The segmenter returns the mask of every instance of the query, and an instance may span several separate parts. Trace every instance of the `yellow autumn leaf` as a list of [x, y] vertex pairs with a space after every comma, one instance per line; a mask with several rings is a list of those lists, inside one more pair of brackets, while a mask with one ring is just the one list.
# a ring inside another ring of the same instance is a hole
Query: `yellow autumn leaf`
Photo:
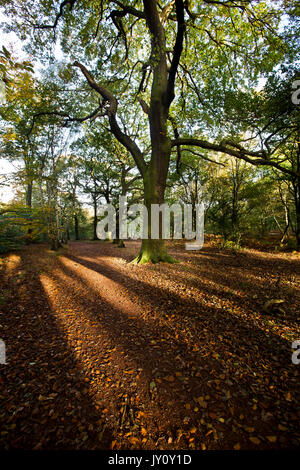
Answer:
[[111, 449], [113, 450], [116, 444], [116, 440], [113, 440], [111, 443]]
[[277, 441], [277, 436], [266, 436], [269, 441], [269, 442], [274, 443]]
[[247, 432], [252, 433], [254, 432], [254, 428], [252, 427], [246, 427], [244, 428]]
[[291, 392], [287, 392], [285, 396], [286, 400], [288, 401], [292, 401], [292, 399]]
[[261, 440], [256, 437], [249, 437], [249, 440], [253, 443], [257, 445], [260, 444]]
[[279, 430], [283, 431], [287, 431], [287, 427], [284, 426], [280, 424], [279, 423], [278, 428]]
[[128, 440], [131, 442], [129, 443], [136, 444], [139, 442], [139, 439], [135, 437], [132, 437]]

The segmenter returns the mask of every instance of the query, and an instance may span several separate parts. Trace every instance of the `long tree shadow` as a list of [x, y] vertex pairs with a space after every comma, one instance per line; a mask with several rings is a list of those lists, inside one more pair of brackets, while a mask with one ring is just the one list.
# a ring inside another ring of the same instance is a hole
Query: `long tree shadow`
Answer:
[[[264, 313], [264, 303], [271, 298], [280, 298], [285, 300], [284, 310], [286, 314], [272, 317], [272, 322], [284, 327], [293, 325], [298, 326], [300, 320], [298, 314], [300, 303], [300, 289], [299, 285], [300, 265], [300, 259], [287, 259], [273, 253], [271, 257], [267, 254], [255, 251], [228, 252], [218, 251], [215, 247], [207, 246], [196, 252], [184, 253], [182, 244], [170, 250], [171, 254], [184, 263], [171, 267], [171, 270], [176, 271], [176, 283], [181, 281], [184, 286], [195, 288], [203, 293], [208, 297], [212, 296], [222, 301], [229, 300], [237, 306], [242, 301], [243, 307], [247, 306], [248, 311]], [[170, 268], [159, 271], [159, 276], [167, 279], [170, 272]]]
[[[287, 349], [290, 346], [285, 339], [277, 335], [273, 335], [271, 331], [267, 333], [261, 328], [251, 319], [246, 316], [241, 318], [228, 311], [210, 304], [209, 306], [200, 299], [186, 299], [173, 292], [170, 297], [170, 293], [167, 288], [155, 286], [139, 280], [138, 282], [121, 272], [115, 270], [110, 266], [106, 266], [104, 261], [100, 264], [70, 254], [68, 258], [105, 277], [113, 280], [128, 291], [133, 292], [140, 300], [141, 306], [149, 305], [154, 307], [159, 298], [159, 308], [161, 314], [170, 314], [175, 311], [179, 317], [183, 318], [190, 317], [189, 327], [194, 329], [194, 334], [199, 334], [199, 321], [201, 321], [201, 328], [213, 326], [212, 334], [214, 338], [223, 334], [227, 330], [229, 334], [233, 329], [243, 333], [243, 336], [238, 336], [231, 346], [231, 349], [234, 354], [239, 354], [240, 347], [245, 343], [245, 338], [253, 340], [259, 347], [260, 354], [263, 355], [263, 359], [267, 360], [270, 356], [270, 343], [273, 339], [282, 346], [280, 350], [286, 356]], [[257, 335], [261, 336], [265, 336], [265, 341], [261, 345], [261, 338], [256, 339]], [[168, 329], [169, 320], [164, 327]], [[218, 295], [218, 290], [213, 292]], [[288, 353], [288, 361], [291, 357]], [[173, 334], [175, 330], [170, 330]]]
[[[220, 309], [210, 308], [205, 314], [198, 317], [203, 325], [211, 329], [209, 336], [214, 349], [221, 355], [223, 354], [222, 343], [218, 344], [216, 340], [217, 336], [222, 334], [226, 339], [226, 334], [233, 331], [238, 332], [238, 336], [233, 339], [231, 335], [225, 347], [231, 356], [230, 365], [236, 358], [245, 368], [245, 377], [241, 377], [233, 386], [238, 388], [233, 392], [238, 403], [239, 391], [242, 391], [240, 398], [245, 392], [246, 384], [246, 396], [258, 398], [267, 407], [274, 403], [275, 395], [278, 403], [278, 386], [281, 391], [287, 391], [291, 385], [295, 389], [295, 383], [282, 382], [280, 363], [285, 368], [290, 360], [289, 346], [286, 341], [278, 336], [264, 332], [254, 324], [248, 326], [245, 320], [241, 320], [226, 313], [226, 320], [218, 321]], [[151, 342], [151, 338], [157, 338], [157, 331], [154, 326], [155, 319], [152, 324], [153, 329], [149, 338], [147, 334], [147, 341], [142, 344], [142, 351], [134, 346], [135, 342], [145, 334], [145, 325], [141, 325], [140, 321], [132, 321], [122, 318], [122, 313], [114, 311], [113, 316], [105, 320], [105, 316], [101, 316], [101, 323], [113, 338], [116, 343], [122, 345], [137, 363], [147, 370], [145, 359]], [[112, 270], [111, 266], [99, 265], [70, 255], [70, 259], [91, 269], [103, 276], [113, 279], [128, 290], [134, 289], [134, 285], [128, 282], [125, 275]], [[182, 352], [194, 360], [200, 370], [207, 370], [207, 360], [203, 357], [203, 353], [193, 355], [185, 342], [177, 341], [175, 350]], [[164, 294], [163, 289], [155, 287], [142, 283], [142, 292], [148, 291], [150, 299]], [[294, 413], [297, 409], [294, 404], [286, 403], [283, 398], [278, 410], [280, 416], [283, 412]], [[216, 361], [209, 357], [209, 366], [216, 374], [220, 374], [220, 366], [224, 368], [224, 363]], [[164, 345], [161, 354], [172, 361], [173, 352], [168, 346]], [[135, 328], [130, 340], [122, 335], [120, 331], [126, 332], [127, 328]], [[272, 368], [272, 354], [276, 355], [276, 369], [272, 371], [273, 375], [270, 382], [269, 375]], [[84, 283], [72, 268], [67, 275], [71, 277], [77, 276], [78, 280], [88, 288], [89, 284]], [[201, 334], [197, 337], [199, 329], [194, 332], [195, 339], [201, 343]], [[183, 393], [183, 389], [179, 388], [181, 396], [185, 401], [188, 395]], [[109, 309], [109, 302], [105, 302], [103, 310]], [[234, 376], [234, 367], [226, 370]], [[262, 379], [262, 375], [268, 382], [267, 387]], [[241, 357], [241, 350], [245, 353], [245, 358]], [[224, 326], [227, 322], [227, 331], [224, 331]], [[140, 285], [137, 294], [141, 294]], [[103, 298], [99, 302], [103, 307]], [[62, 266], [62, 270], [66, 270], [66, 266]], [[189, 384], [190, 391], [194, 388]], [[119, 328], [115, 327], [119, 321]], [[146, 326], [149, 328], [149, 319]], [[293, 422], [293, 430], [295, 427], [295, 422]], [[203, 391], [206, 386], [202, 386]]]
[[[195, 294], [200, 291], [206, 298], [208, 304], [215, 301], [221, 302], [225, 305], [229, 302], [235, 307], [243, 306], [243, 308], [250, 312], [257, 312], [265, 315], [264, 308], [265, 302], [271, 298], [276, 299], [280, 298], [285, 300], [285, 311], [284, 315], [276, 316], [276, 311], [272, 319], [275, 323], [290, 326], [299, 324], [297, 304], [300, 305], [300, 293], [296, 286], [291, 286], [289, 282], [285, 280], [281, 280], [278, 287], [278, 276], [270, 276], [266, 279], [259, 281], [257, 275], [253, 275], [243, 269], [234, 272], [230, 272], [213, 267], [208, 270], [202, 266], [201, 271], [184, 266], [180, 266], [176, 271], [176, 289], [183, 292], [189, 289], [195, 289]], [[170, 272], [159, 272], [160, 277], [169, 282], [170, 277]]]
[[112, 432], [107, 424], [101, 422], [101, 410], [97, 410], [89, 395], [88, 385], [89, 379], [80, 368], [72, 350], [53, 315], [39, 278], [39, 274], [33, 257], [38, 255], [37, 249], [29, 247], [17, 254], [19, 262], [7, 272], [7, 262], [3, 263], [1, 273], [1, 291], [7, 293], [1, 307], [2, 338], [6, 343], [7, 364], [0, 366], [0, 392], [2, 404], [0, 411], [1, 422], [0, 447], [4, 449], [92, 449], [111, 448]]
[[[205, 271], [202, 279], [194, 277], [192, 280], [184, 273], [177, 272], [177, 264], [176, 267], [176, 273], [172, 274], [176, 283], [176, 290], [165, 289], [161, 286], [159, 287], [147, 282], [133, 279], [127, 271], [126, 276], [126, 286], [124, 283], [124, 274], [113, 269], [111, 265], [107, 266], [105, 260], [93, 261], [89, 258], [70, 253], [67, 257], [101, 274], [118, 282], [125, 287], [130, 288], [144, 300], [146, 299], [151, 305], [157, 305], [158, 297], [161, 307], [168, 313], [172, 313], [175, 305], [175, 313], [181, 315], [184, 311], [184, 316], [190, 316], [196, 320], [198, 317], [198, 311], [195, 316], [195, 307], [199, 302], [199, 298], [192, 297], [188, 298], [184, 295], [184, 291], [179, 294], [179, 280], [184, 288], [195, 287], [201, 294], [201, 301], [199, 306], [199, 310], [209, 314], [213, 303], [218, 303], [223, 315], [231, 316], [222, 301], [230, 301], [234, 308], [242, 306], [245, 313], [256, 312], [262, 312], [264, 303], [271, 293], [264, 284], [263, 287], [258, 280], [253, 280], [251, 286], [252, 298], [246, 297], [240, 292], [232, 292], [234, 276], [228, 276], [228, 272], [223, 278], [218, 277], [217, 282], [212, 273]], [[300, 321], [293, 313], [285, 317], [278, 317], [272, 318], [274, 323], [280, 325], [292, 320], [296, 324]], [[239, 273], [238, 283], [248, 282], [247, 274]], [[169, 277], [170, 273], [160, 272], [156, 275], [160, 278]], [[265, 299], [262, 294], [265, 290], [267, 296]], [[252, 296], [258, 292], [261, 294], [255, 296], [255, 300]], [[227, 291], [221, 288], [222, 285], [227, 288]], [[291, 293], [289, 293], [289, 300], [291, 297]], [[220, 314], [219, 308], [217, 313]]]

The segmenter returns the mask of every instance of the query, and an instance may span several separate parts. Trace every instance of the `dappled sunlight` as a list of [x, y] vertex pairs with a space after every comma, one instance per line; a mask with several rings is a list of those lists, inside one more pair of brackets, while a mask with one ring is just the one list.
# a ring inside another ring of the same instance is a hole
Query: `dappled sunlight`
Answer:
[[[120, 309], [123, 313], [130, 317], [139, 315], [139, 311], [136, 306], [125, 297], [122, 297], [122, 286], [118, 283], [100, 273], [96, 272], [80, 263], [80, 276], [89, 283], [87, 287], [92, 288], [104, 299], [116, 308]], [[65, 266], [76, 271], [77, 263], [72, 261], [65, 257], [60, 257], [60, 262]], [[111, 295], [117, 293], [119, 295]]]
[[20, 255], [12, 254], [11, 254], [1, 259], [0, 257], [0, 266], [4, 268], [6, 274], [9, 275], [10, 275], [17, 270], [20, 265], [21, 261], [21, 259]]
[[[147, 280], [139, 281], [139, 289], [132, 290], [132, 285], [127, 281], [133, 277], [126, 271], [126, 282], [122, 278], [120, 273], [112, 270], [112, 264], [108, 267], [106, 263], [101, 264], [85, 261], [91, 269], [93, 276], [93, 280], [99, 273], [105, 273], [105, 278], [109, 275], [113, 278], [118, 280], [120, 298], [127, 293], [138, 304], [142, 305], [141, 312], [144, 322], [153, 324], [153, 313], [158, 309], [153, 310], [153, 306], [155, 302], [156, 295], [151, 295], [161, 292], [165, 298], [165, 292], [167, 295], [167, 304], [160, 302], [159, 313], [159, 317], [155, 319], [171, 336], [176, 339], [180, 338], [180, 342], [183, 343], [192, 351], [201, 353], [203, 357], [214, 356], [218, 357], [222, 351], [222, 347], [218, 339], [216, 330], [206, 330], [205, 341], [201, 340], [201, 332], [197, 332], [197, 324], [201, 318], [203, 322], [203, 312], [206, 311], [208, 316], [214, 318], [219, 315], [226, 316], [226, 318], [232, 317], [233, 322], [242, 321], [247, 323], [247, 330], [251, 328], [249, 321], [252, 323], [252, 328], [259, 328], [263, 333], [265, 326], [264, 324], [260, 325], [257, 321], [260, 315], [250, 317], [246, 315], [244, 310], [239, 307], [235, 309], [221, 306], [219, 300], [217, 304], [211, 300], [208, 302], [193, 298], [193, 303], [187, 303], [186, 299], [180, 306], [177, 302], [185, 299], [179, 299], [174, 291], [170, 297], [168, 292], [161, 285], [160, 287], [147, 284]], [[187, 314], [187, 308], [192, 312], [186, 315], [180, 315], [184, 324], [184, 328], [179, 328], [175, 321], [178, 317], [178, 314], [168, 313], [173, 309], [178, 310], [178, 307], [183, 309]], [[82, 257], [77, 256], [72, 259], [75, 266], [84, 262]], [[247, 359], [239, 358], [239, 362], [243, 363], [245, 360], [245, 367], [248, 368]], [[102, 287], [94, 292], [99, 295]], [[77, 270], [69, 264], [70, 269], [77, 272]], [[126, 286], [125, 293], [122, 284]], [[275, 334], [281, 336], [276, 330]], [[146, 315], [142, 312], [149, 311]], [[252, 367], [257, 367], [255, 362]], [[206, 338], [210, 336], [209, 342]]]
[[[49, 300], [63, 331], [67, 334], [69, 342], [75, 350], [77, 359], [90, 382], [90, 393], [95, 401], [109, 398], [111, 410], [117, 416], [119, 412], [120, 402], [116, 396], [124, 397], [125, 391], [134, 401], [136, 410], [145, 400], [145, 389], [140, 389], [138, 395], [135, 389], [141, 373], [147, 377], [147, 383], [150, 383], [154, 365], [152, 357], [152, 366], [148, 365], [149, 361], [146, 354], [144, 358], [131, 347], [141, 345], [141, 341], [155, 356], [155, 350], [165, 348], [160, 360], [156, 365], [160, 376], [164, 375], [165, 358], [170, 355], [170, 350], [173, 341], [166, 343], [166, 339], [160, 338], [157, 332], [141, 328], [141, 322], [137, 321], [128, 326], [136, 333], [136, 328], [141, 329], [137, 338], [132, 345], [130, 336], [126, 337], [112, 335], [112, 330], [108, 328], [108, 324], [103, 318], [99, 309], [105, 308], [105, 317], [109, 316], [110, 306], [104, 303], [104, 299], [98, 297], [99, 306], [95, 305], [95, 299], [92, 292], [93, 288], [89, 289], [89, 284], [84, 281], [79, 282], [72, 277], [72, 289], [62, 287], [66, 279], [66, 274], [58, 269], [46, 276], [42, 275], [42, 282], [48, 293]], [[107, 331], [113, 343], [108, 351], [110, 355], [110, 361], [104, 360], [97, 352], [97, 345], [101, 344], [101, 348], [106, 347], [107, 339]], [[75, 296], [81, 297], [81, 288], [89, 291], [90, 301], [93, 305], [94, 314], [89, 308], [89, 300], [84, 300], [82, 305]], [[114, 310], [114, 315], [111, 319], [111, 327], [116, 327], [116, 323], [119, 323], [118, 312]], [[61, 295], [71, 308], [60, 310], [60, 303]], [[122, 355], [125, 351], [129, 355], [130, 363], [122, 364]], [[178, 384], [175, 391], [178, 400], [182, 394], [181, 386], [177, 391]], [[127, 377], [132, 382], [124, 387]], [[94, 371], [102, 373], [94, 377]], [[118, 374], [119, 381], [114, 377], [114, 373]], [[173, 355], [172, 362], [178, 362]], [[161, 377], [156, 379], [161, 383]], [[120, 344], [124, 351], [120, 350]], [[96, 319], [97, 323], [91, 320]], [[122, 326], [126, 329], [126, 324]], [[162, 414], [162, 409], [158, 412]], [[129, 331], [129, 335], [133, 334]]]
[[[94, 401], [96, 409], [102, 411], [104, 407], [101, 403], [106, 399], [108, 394], [107, 389], [110, 385], [109, 401], [113, 406], [114, 398], [114, 388], [117, 388], [118, 383], [113, 381], [111, 376], [112, 366], [112, 358], [108, 359], [108, 353], [115, 353], [121, 358], [123, 353], [116, 346], [110, 348], [105, 356], [99, 357], [95, 354], [95, 347], [99, 342], [104, 347], [108, 346], [110, 339], [105, 330], [100, 325], [98, 321], [90, 316], [85, 311], [83, 323], [82, 318], [82, 307], [77, 303], [71, 300], [71, 294], [68, 298], [68, 293], [62, 286], [62, 282], [63, 278], [58, 277], [58, 282], [51, 277], [46, 275], [41, 275], [40, 279], [56, 322], [66, 339], [82, 372], [88, 388], [90, 398]], [[62, 294], [68, 300], [69, 308], [60, 302]], [[116, 412], [115, 406], [108, 413]]]
[[[110, 426], [106, 426], [103, 439], [98, 438], [103, 429], [103, 417], [99, 407], [88, 398], [88, 384], [77, 366], [77, 360], [73, 346], [66, 340], [67, 336], [58, 320], [52, 299], [46, 287], [50, 285], [48, 277], [40, 271], [41, 265], [31, 259], [31, 249], [27, 249], [28, 254], [22, 254], [18, 268], [22, 273], [22, 283], [16, 283], [14, 273], [7, 277], [5, 287], [13, 290], [14, 297], [0, 307], [5, 316], [5, 326], [2, 331], [7, 344], [8, 363], [6, 367], [5, 382], [7, 386], [1, 390], [6, 406], [1, 408], [0, 417], [3, 424], [2, 435], [12, 443], [13, 448], [35, 449], [73, 447], [80, 449], [87, 439], [96, 440], [98, 448], [108, 448], [111, 441]], [[9, 413], [4, 421], [2, 414]], [[65, 424], [63, 429], [60, 423]], [[3, 376], [0, 376], [2, 384]]]
[[[41, 248], [33, 246], [19, 266], [22, 282], [16, 285], [15, 298], [25, 306], [10, 320], [27, 324], [36, 331], [35, 337], [29, 336], [28, 340], [34, 345], [31, 370], [39, 389], [45, 385], [47, 389], [39, 393], [41, 403], [56, 399], [57, 388], [68, 397], [63, 414], [66, 421], [80, 414], [82, 409], [93, 416], [92, 423], [83, 427], [78, 441], [89, 448], [129, 448], [134, 445], [153, 449], [163, 436], [172, 436], [169, 444], [165, 441], [164, 446], [185, 448], [191, 436], [190, 430], [202, 420], [206, 436], [202, 437], [209, 447], [215, 442], [222, 443], [233, 426], [243, 432], [243, 424], [238, 416], [242, 413], [245, 396], [250, 404], [248, 419], [254, 429], [259, 422], [260, 433], [268, 432], [268, 422], [262, 424], [258, 396], [263, 410], [273, 406], [273, 420], [281, 420], [281, 409], [272, 404], [289, 398], [295, 383], [288, 368], [290, 357], [289, 345], [272, 326], [265, 324], [240, 303], [242, 298], [235, 296], [230, 310], [230, 299], [222, 298], [222, 291], [216, 279], [204, 277], [207, 269], [211, 276], [217, 276], [218, 269], [211, 270], [209, 262], [197, 269], [183, 260], [178, 273], [169, 265], [133, 267], [115, 257], [115, 247], [100, 243], [85, 250], [85, 244], [71, 244], [67, 253], [54, 254], [41, 251], [38, 263], [33, 256]], [[43, 372], [44, 381], [40, 383], [34, 371], [35, 364], [44, 368], [59, 363], [57, 385], [47, 391], [48, 377], [56, 377], [56, 372]], [[69, 365], [62, 380], [60, 371], [66, 360]], [[132, 247], [128, 242], [129, 247], [123, 251], [126, 260], [130, 257]], [[274, 362], [280, 371], [278, 377], [272, 377]], [[26, 288], [30, 283], [32, 299]], [[102, 260], [101, 245], [105, 252]], [[51, 333], [45, 338], [48, 327]], [[213, 428], [213, 435], [207, 433]]]
[[[195, 306], [189, 305], [188, 308], [194, 310], [198, 308], [197, 313], [193, 314], [194, 320], [190, 320], [192, 328], [202, 311], [212, 308], [221, 315], [230, 314], [244, 322], [251, 323], [254, 327], [264, 331], [267, 324], [274, 334], [282, 338], [291, 339], [291, 330], [285, 323], [284, 319], [277, 318], [269, 319], [264, 318], [263, 306], [270, 293], [269, 288], [270, 276], [267, 283], [260, 269], [249, 281], [248, 271], [245, 275], [243, 266], [234, 267], [230, 273], [223, 267], [218, 269], [212, 266], [200, 267], [200, 272], [196, 265], [193, 266], [193, 274], [190, 273], [191, 264], [187, 264], [188, 271], [183, 270], [187, 265], [183, 264], [178, 266], [182, 273], [177, 272], [177, 265], [175, 274], [173, 266], [166, 265], [157, 269], [150, 266], [144, 267], [145, 271], [150, 270], [152, 276], [144, 276], [140, 291], [136, 296], [137, 303], [142, 295], [144, 307], [151, 306], [156, 301], [151, 295], [151, 289], [163, 291], [168, 298], [165, 304], [167, 319], [162, 315], [162, 321], [170, 328], [170, 320], [174, 314], [168, 314], [174, 303], [175, 311], [179, 307], [178, 302], [182, 302], [182, 308], [189, 299]], [[119, 266], [114, 259], [106, 258], [106, 263], [89, 258], [77, 256], [77, 262], [88, 262], [96, 274], [98, 270], [103, 271], [105, 265], [107, 273], [110, 268], [126, 273], [126, 277], [134, 281], [140, 272], [138, 267], [129, 270], [127, 266]], [[150, 295], [146, 295], [146, 285], [149, 289]], [[187, 343], [190, 343], [190, 339], [186, 338]], [[131, 288], [127, 283], [126, 288]], [[163, 314], [162, 304], [160, 308]], [[279, 290], [276, 288], [277, 296]], [[239, 288], [235, 288], [236, 284]]]

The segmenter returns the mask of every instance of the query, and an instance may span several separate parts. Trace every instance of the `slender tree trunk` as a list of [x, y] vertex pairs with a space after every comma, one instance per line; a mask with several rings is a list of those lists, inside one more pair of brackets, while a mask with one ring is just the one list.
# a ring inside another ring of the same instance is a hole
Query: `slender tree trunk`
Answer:
[[75, 240], [79, 240], [80, 239], [79, 236], [79, 224], [78, 217], [75, 213], [74, 218], [74, 222], [75, 236]]
[[62, 246], [60, 241], [55, 237], [54, 236], [51, 240], [51, 249], [52, 251], [56, 251]]
[[27, 183], [26, 196], [26, 205], [31, 208], [32, 206], [32, 191], [33, 185], [32, 181], [31, 181]]
[[239, 199], [239, 194], [241, 181], [240, 180], [240, 162], [236, 159], [234, 163], [234, 167], [232, 169], [232, 179], [233, 183], [232, 196], [232, 201], [231, 224], [231, 232], [232, 230], [231, 238], [236, 239], [238, 234], [237, 234], [239, 218], [239, 205], [238, 207]]
[[97, 225], [98, 221], [97, 216], [97, 201], [98, 200], [94, 199], [94, 205], [93, 203], [94, 208], [94, 212], [93, 227], [93, 240], [98, 240], [97, 233]]
[[[295, 227], [296, 247], [297, 251], [300, 251], [300, 179], [299, 175], [293, 183], [293, 187], [295, 205], [296, 219]], [[298, 142], [296, 158], [296, 168], [299, 174], [300, 170], [300, 146], [299, 139], [298, 137]]]
[[[295, 229], [296, 243], [296, 247], [297, 251], [300, 251], [300, 178], [298, 175], [292, 183], [294, 196], [295, 206], [296, 218]], [[300, 150], [299, 135], [298, 137], [298, 141], [296, 157], [296, 169], [299, 174], [300, 172]]]
[[[120, 239], [120, 233], [119, 214], [119, 210], [117, 210], [116, 213], [116, 237], [113, 241], [113, 244], [117, 244], [119, 248], [125, 248], [125, 244], [123, 240], [124, 239]], [[126, 196], [127, 189], [125, 176], [126, 177], [125, 165], [122, 166], [121, 177], [121, 196]]]
[[120, 229], [119, 224], [119, 212], [117, 209], [116, 214], [116, 237], [114, 238], [112, 243], [115, 244], [119, 244], [120, 239], [119, 238], [119, 233]]
[[296, 220], [295, 227], [296, 247], [297, 251], [300, 251], [300, 179], [298, 179], [298, 180], [294, 187], [294, 198], [295, 202]]
[[[281, 245], [283, 245], [288, 235], [288, 232], [290, 224], [290, 220], [289, 209], [287, 205], [287, 203], [284, 204], [285, 220], [285, 228], [284, 228], [280, 242]], [[274, 217], [277, 224], [280, 230], [282, 229], [277, 221], [276, 217]]]
[[[32, 190], [33, 184], [31, 180], [27, 183], [26, 196], [26, 205], [30, 210], [31, 212], [32, 204]], [[29, 243], [31, 239], [31, 235], [33, 230], [31, 224], [29, 224], [27, 232], [28, 239], [27, 237], [27, 243]], [[30, 217], [31, 217], [30, 213], [29, 216]]]
[[125, 248], [125, 244], [123, 239], [120, 239], [120, 233], [119, 216], [119, 211], [116, 211], [116, 238], [112, 240], [114, 241], [112, 243], [116, 245], [120, 248]]

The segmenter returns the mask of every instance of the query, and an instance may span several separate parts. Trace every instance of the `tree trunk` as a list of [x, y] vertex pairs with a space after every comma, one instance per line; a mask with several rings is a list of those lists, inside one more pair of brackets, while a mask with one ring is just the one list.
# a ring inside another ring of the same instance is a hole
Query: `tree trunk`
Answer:
[[[289, 209], [287, 206], [287, 204], [284, 204], [285, 218], [285, 222], [286, 224], [280, 241], [280, 245], [283, 245], [286, 239], [287, 239], [289, 227], [290, 225], [290, 220]], [[277, 221], [276, 217], [274, 217], [277, 224], [280, 230], [282, 230], [281, 229]]]
[[[116, 237], [113, 241], [112, 243], [116, 245], [120, 248], [125, 248], [125, 244], [123, 239], [120, 239], [119, 232], [120, 232], [119, 217], [119, 211], [116, 211]], [[123, 193], [122, 194], [123, 196]]]
[[[162, 218], [160, 213], [159, 222], [159, 239], [151, 239], [151, 204], [162, 204], [164, 201], [164, 194], [166, 177], [162, 178], [159, 171], [153, 169], [153, 166], [150, 165], [144, 176], [144, 203], [148, 212], [148, 239], [143, 239], [141, 248], [139, 254], [133, 261], [134, 264], [141, 264], [149, 262], [157, 263], [158, 262], [168, 262], [172, 263], [176, 262], [167, 252], [165, 241], [162, 237]], [[164, 159], [160, 158], [160, 163], [164, 163], [168, 167], [168, 159], [165, 154]], [[161, 171], [165, 165], [160, 165]]]
[[26, 205], [31, 208], [32, 206], [32, 187], [33, 185], [31, 180], [27, 185], [26, 196]]
[[174, 89], [176, 73], [182, 51], [185, 27], [184, 20], [184, 9], [183, 2], [176, 1], [177, 33], [173, 57], [169, 70], [167, 65], [166, 42], [165, 31], [158, 12], [157, 2], [153, 0], [144, 0], [144, 9], [147, 25], [151, 34], [151, 59], [154, 63], [150, 105], [147, 111], [149, 122], [152, 149], [151, 160], [143, 174], [145, 205], [148, 211], [148, 239], [143, 240], [140, 252], [134, 262], [141, 264], [150, 261], [155, 263], [161, 261], [174, 262], [173, 258], [167, 254], [165, 242], [162, 238], [162, 231], [161, 216], [159, 220], [159, 240], [151, 239], [151, 204], [163, 204], [171, 151], [171, 140], [169, 136], [167, 123], [170, 106], [175, 96]]
[[[296, 246], [297, 251], [300, 251], [300, 178], [298, 175], [295, 180], [295, 181], [292, 182], [293, 188], [295, 206], [296, 218], [295, 228]], [[298, 138], [298, 143], [296, 157], [296, 167], [298, 174], [300, 171], [300, 145], [299, 140]]]
[[[31, 180], [27, 183], [26, 196], [26, 205], [30, 210], [31, 212], [32, 204], [32, 188], [33, 184]], [[27, 232], [27, 242], [28, 244], [31, 240], [32, 228], [31, 224], [29, 224]], [[29, 217], [31, 217], [30, 214]]]
[[51, 239], [51, 249], [52, 251], [56, 251], [62, 246], [59, 240], [55, 237]]
[[238, 223], [239, 213], [238, 211], [239, 193], [241, 181], [240, 183], [240, 175], [239, 173], [240, 163], [236, 158], [235, 162], [235, 166], [232, 170], [232, 179], [233, 183], [232, 194], [232, 201], [231, 224], [231, 237], [234, 241], [237, 238], [238, 234], [237, 235]]
[[75, 236], [75, 240], [79, 240], [80, 239], [79, 236], [79, 224], [78, 217], [75, 213], [74, 218], [74, 222]]
[[98, 240], [97, 233], [97, 225], [98, 221], [97, 216], [97, 202], [94, 198], [94, 211], [93, 228], [93, 240]]
[[296, 218], [295, 228], [296, 246], [297, 251], [300, 251], [300, 181], [299, 179], [297, 183], [295, 186], [294, 196], [295, 200]]

